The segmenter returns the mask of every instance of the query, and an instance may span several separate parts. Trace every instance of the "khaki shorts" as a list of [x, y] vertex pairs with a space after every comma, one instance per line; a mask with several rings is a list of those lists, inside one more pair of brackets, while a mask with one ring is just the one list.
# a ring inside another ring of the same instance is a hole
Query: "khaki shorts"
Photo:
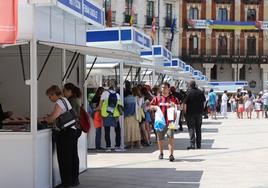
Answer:
[[166, 126], [164, 130], [160, 132], [161, 131], [157, 131], [157, 134], [158, 140], [162, 141], [160, 140], [164, 140], [166, 134], [167, 134], [167, 138], [174, 138], [174, 130], [172, 129], [170, 129]]

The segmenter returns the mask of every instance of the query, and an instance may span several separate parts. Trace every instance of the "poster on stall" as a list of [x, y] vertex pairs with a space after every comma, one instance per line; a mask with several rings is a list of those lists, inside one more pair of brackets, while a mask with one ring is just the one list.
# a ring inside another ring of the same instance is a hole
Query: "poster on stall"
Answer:
[[0, 44], [11, 44], [16, 43], [18, 26], [18, 0], [0, 0]]

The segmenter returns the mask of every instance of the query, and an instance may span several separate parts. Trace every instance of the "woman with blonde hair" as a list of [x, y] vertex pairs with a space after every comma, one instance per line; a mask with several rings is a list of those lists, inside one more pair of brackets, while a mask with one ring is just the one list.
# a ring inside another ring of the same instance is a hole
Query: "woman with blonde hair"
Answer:
[[74, 159], [79, 159], [77, 148], [77, 130], [78, 132], [76, 116], [68, 114], [68, 120], [64, 120], [64, 116], [73, 109], [69, 101], [63, 95], [61, 90], [58, 86], [54, 85], [47, 89], [46, 94], [49, 98], [55, 105], [53, 112], [49, 116], [44, 119], [47, 123], [52, 123], [56, 122], [58, 128], [60, 128], [57, 134], [56, 142], [57, 150], [57, 154], [61, 179], [63, 187], [74, 186], [79, 185], [79, 181], [78, 177], [79, 173], [79, 163]]

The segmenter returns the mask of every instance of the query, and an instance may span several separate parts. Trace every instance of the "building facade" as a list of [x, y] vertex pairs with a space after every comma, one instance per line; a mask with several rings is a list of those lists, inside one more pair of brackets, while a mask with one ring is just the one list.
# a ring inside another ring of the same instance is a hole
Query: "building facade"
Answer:
[[[180, 0], [104, 0], [104, 8], [106, 12], [107, 27], [131, 26], [131, 25], [141, 30], [152, 37], [154, 45], [162, 45], [166, 47], [171, 50], [174, 57], [179, 57], [179, 32], [177, 32], [178, 25], [179, 8], [179, 4]], [[172, 36], [171, 29], [173, 23], [174, 25], [174, 31], [173, 40], [171, 40]], [[152, 26], [156, 28], [152, 32]], [[174, 23], [174, 18], [176, 18]]]
[[268, 22], [268, 11], [263, 11], [268, 9], [268, 0], [182, 0], [179, 5], [179, 16], [180, 20], [179, 31], [179, 41], [180, 57], [187, 63], [206, 74], [210, 81], [234, 81], [243, 80], [248, 81], [250, 89], [257, 91], [262, 89], [266, 89], [266, 81], [268, 78], [268, 31], [266, 27], [266, 19]]

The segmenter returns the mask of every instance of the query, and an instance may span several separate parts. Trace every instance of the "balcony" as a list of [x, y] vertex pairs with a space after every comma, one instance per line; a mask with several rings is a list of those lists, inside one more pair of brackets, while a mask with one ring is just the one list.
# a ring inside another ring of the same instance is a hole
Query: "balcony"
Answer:
[[233, 0], [215, 0], [216, 3], [227, 4], [229, 4], [233, 2]]
[[205, 2], [205, 0], [186, 0], [187, 3], [200, 3]]
[[268, 63], [268, 51], [262, 52], [262, 51], [257, 53], [253, 50], [249, 50], [247, 51], [247, 55], [239, 55], [239, 53], [233, 53], [235, 52], [227, 53], [226, 54], [226, 50], [220, 51], [219, 49], [217, 54], [213, 53], [211, 49], [201, 50], [199, 50], [199, 54], [197, 49], [192, 49], [186, 50], [188, 49], [182, 49], [182, 54], [180, 58], [186, 62], [190, 62], [195, 63], [193, 62], [206, 63], [215, 63], [219, 62], [224, 63], [228, 63], [235, 64], [240, 63], [263, 64]]
[[260, 4], [261, 2], [261, 0], [244, 0], [242, 1], [246, 4]]
[[256, 54], [256, 50], [254, 49], [249, 50], [248, 48], [247, 53], [247, 55], [250, 56], [255, 56]]

